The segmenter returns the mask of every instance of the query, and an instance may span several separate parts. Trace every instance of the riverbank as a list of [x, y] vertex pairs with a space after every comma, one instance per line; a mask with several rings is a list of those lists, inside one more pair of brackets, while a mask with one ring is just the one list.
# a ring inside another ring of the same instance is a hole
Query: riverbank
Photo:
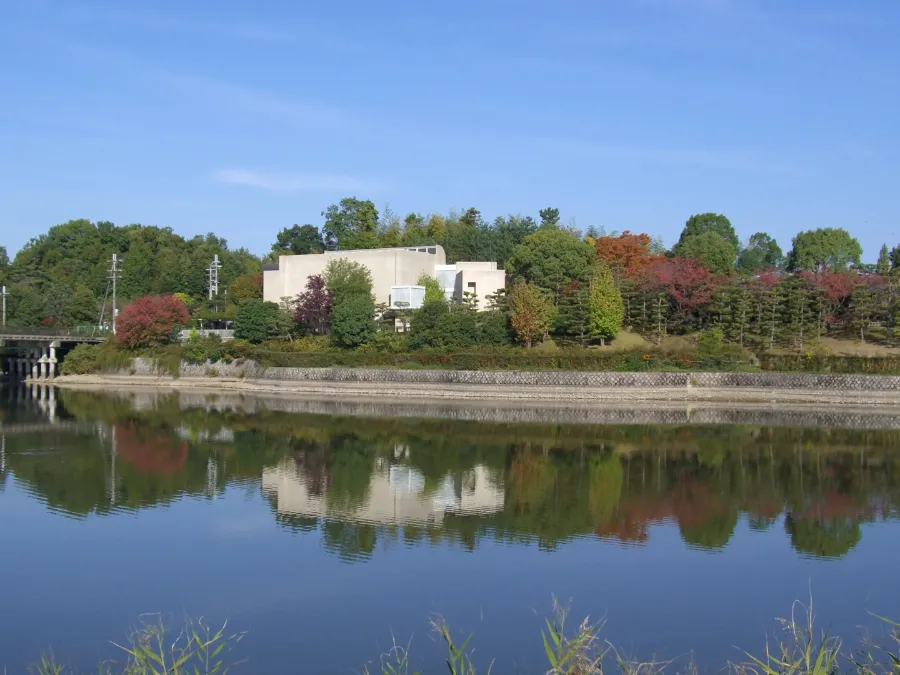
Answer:
[[57, 387], [107, 391], [139, 388], [214, 394], [272, 394], [345, 400], [349, 399], [469, 402], [473, 401], [554, 404], [609, 404], [666, 402], [683, 403], [714, 403], [880, 407], [900, 406], [900, 377], [758, 373], [587, 373], [390, 370], [362, 369], [281, 369], [271, 368], [255, 377], [199, 376], [195, 374], [175, 378], [157, 374], [116, 374], [64, 376], [51, 381]]

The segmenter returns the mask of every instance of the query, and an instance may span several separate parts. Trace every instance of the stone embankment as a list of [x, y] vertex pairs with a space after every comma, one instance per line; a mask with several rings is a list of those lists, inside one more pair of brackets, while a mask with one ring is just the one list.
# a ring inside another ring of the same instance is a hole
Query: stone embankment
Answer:
[[200, 365], [183, 363], [178, 379], [163, 373], [151, 362], [137, 359], [128, 371], [99, 375], [62, 377], [53, 381], [59, 386], [100, 388], [110, 390], [138, 387], [217, 393], [273, 394], [342, 399], [384, 399], [517, 402], [563, 405], [574, 404], [626, 404], [657, 401], [792, 404], [817, 404], [821, 411], [831, 410], [833, 406], [900, 406], [900, 377], [887, 376], [784, 373], [626, 372], [401, 370], [349, 368], [263, 368], [254, 363]]

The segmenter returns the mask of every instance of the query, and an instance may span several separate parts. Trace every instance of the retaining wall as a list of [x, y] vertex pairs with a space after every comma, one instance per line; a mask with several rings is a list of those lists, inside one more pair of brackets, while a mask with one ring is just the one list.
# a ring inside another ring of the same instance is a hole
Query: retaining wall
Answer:
[[[633, 372], [515, 371], [402, 370], [363, 368], [263, 368], [253, 361], [207, 364], [182, 363], [180, 377], [217, 377], [253, 380], [343, 382], [383, 382], [390, 383], [505, 386], [537, 386], [610, 388], [617, 387], [650, 388], [654, 389], [680, 387], [826, 390], [835, 392], [864, 391], [900, 392], [900, 376], [786, 373]], [[139, 358], [134, 360], [132, 367], [116, 374], [168, 377], [169, 373], [158, 370], [154, 362]]]

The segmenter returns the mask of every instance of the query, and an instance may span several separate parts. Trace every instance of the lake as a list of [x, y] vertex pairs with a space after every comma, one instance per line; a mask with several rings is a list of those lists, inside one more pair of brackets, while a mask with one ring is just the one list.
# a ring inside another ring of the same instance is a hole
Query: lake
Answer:
[[429, 619], [439, 615], [473, 648], [482, 673], [495, 658], [494, 672], [544, 673], [547, 669], [540, 633], [555, 597], [570, 606], [573, 625], [586, 615], [606, 621], [601, 635], [635, 658], [695, 659], [706, 673], [759, 652], [797, 600], [813, 598], [819, 623], [854, 642], [865, 628], [881, 630], [868, 611], [900, 619], [900, 522], [900, 433], [890, 415], [847, 417], [856, 428], [802, 428], [820, 417], [774, 410], [737, 419], [764, 423], [697, 424], [698, 414], [680, 409], [621, 412], [630, 423], [599, 423], [586, 412], [581, 423], [563, 423], [579, 411], [444, 407], [432, 413], [421, 404], [333, 403], [139, 393], [109, 397], [80, 391], [2, 390], [0, 482], [0, 669], [20, 673], [46, 649], [85, 672], [118, 653], [112, 644], [151, 612], [175, 627], [191, 616], [249, 633], [234, 654], [249, 661], [238, 672], [359, 673], [396, 641], [411, 645], [412, 661], [434, 673], [444, 670], [442, 646], [429, 629]]

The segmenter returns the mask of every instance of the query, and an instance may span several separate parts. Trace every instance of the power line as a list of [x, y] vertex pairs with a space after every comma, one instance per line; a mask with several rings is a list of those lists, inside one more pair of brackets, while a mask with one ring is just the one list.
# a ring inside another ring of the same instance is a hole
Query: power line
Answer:
[[116, 317], [117, 313], [116, 302], [116, 296], [118, 272], [118, 255], [114, 253], [112, 255], [110, 275], [111, 275], [112, 287], [112, 333], [116, 335]]

